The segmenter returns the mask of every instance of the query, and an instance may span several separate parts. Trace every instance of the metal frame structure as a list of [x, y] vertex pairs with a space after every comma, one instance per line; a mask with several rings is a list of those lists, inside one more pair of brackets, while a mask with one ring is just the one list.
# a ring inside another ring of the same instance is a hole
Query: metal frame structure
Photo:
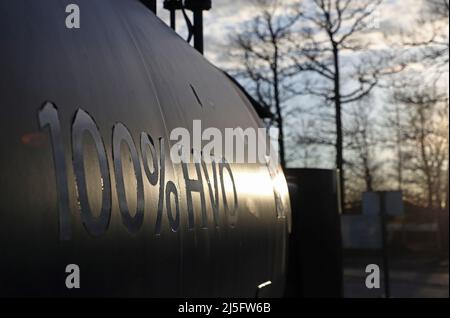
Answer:
[[[176, 32], [176, 11], [181, 10], [185, 19], [188, 29], [189, 34], [188, 35], [187, 42], [191, 42], [192, 37], [194, 41], [194, 48], [203, 55], [204, 51], [203, 30], [203, 11], [211, 10], [212, 4], [211, 0], [164, 0], [162, 7], [170, 12], [170, 27]], [[157, 0], [140, 0], [144, 5], [156, 14], [157, 12]], [[191, 21], [186, 13], [186, 9], [193, 12], [193, 21]]]

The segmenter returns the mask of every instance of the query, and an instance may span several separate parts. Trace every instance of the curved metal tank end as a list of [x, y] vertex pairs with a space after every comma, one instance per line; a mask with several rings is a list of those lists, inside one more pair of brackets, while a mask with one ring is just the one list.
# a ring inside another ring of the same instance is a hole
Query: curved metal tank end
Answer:
[[[0, 217], [0, 296], [115, 296], [164, 297], [168, 296], [211, 297], [226, 296], [245, 297], [282, 295], [284, 285], [287, 231], [290, 208], [285, 179], [277, 164], [236, 164], [223, 162], [201, 165], [173, 163], [170, 159], [170, 132], [177, 127], [185, 127], [192, 133], [194, 119], [200, 119], [203, 127], [215, 127], [223, 132], [225, 128], [258, 128], [261, 124], [248, 102], [227, 78], [180, 38], [137, 0], [77, 0], [81, 13], [80, 29], [67, 29], [65, 25], [67, 0], [27, 1], [29, 0], [0, 1], [0, 71], [1, 114], [0, 119], [0, 176], [1, 202]], [[80, 288], [66, 288], [66, 266], [74, 263], [80, 268]]]

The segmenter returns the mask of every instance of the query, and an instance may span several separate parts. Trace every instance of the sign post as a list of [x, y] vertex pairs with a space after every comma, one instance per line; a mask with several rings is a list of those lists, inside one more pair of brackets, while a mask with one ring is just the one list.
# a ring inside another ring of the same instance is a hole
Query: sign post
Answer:
[[379, 194], [380, 209], [380, 213], [382, 245], [383, 270], [384, 274], [384, 281], [385, 297], [390, 299], [390, 287], [389, 266], [388, 255], [387, 230], [387, 226], [386, 195], [386, 191], [380, 191]]
[[389, 262], [388, 230], [388, 216], [400, 216], [404, 213], [403, 198], [402, 191], [378, 191], [376, 192], [365, 192], [363, 195], [363, 213], [366, 217], [373, 216], [378, 216], [380, 224], [381, 236], [380, 234], [382, 261], [383, 265], [385, 297], [390, 298], [390, 285]]

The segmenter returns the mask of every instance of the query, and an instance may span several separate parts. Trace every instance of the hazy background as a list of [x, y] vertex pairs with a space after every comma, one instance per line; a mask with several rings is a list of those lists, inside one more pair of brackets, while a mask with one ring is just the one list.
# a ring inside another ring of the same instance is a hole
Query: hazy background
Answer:
[[[317, 73], [317, 67], [299, 70], [301, 65], [307, 65], [311, 47], [329, 50], [326, 33], [311, 22], [312, 18], [323, 19], [319, 4], [330, 5], [330, 15], [336, 15], [336, 5], [346, 9], [349, 13], [339, 32], [344, 34], [366, 10], [371, 10], [339, 51], [340, 85], [342, 95], [362, 89], [368, 91], [359, 98], [341, 105], [343, 169], [345, 173], [346, 202], [348, 207], [360, 200], [361, 191], [403, 189], [407, 201], [422, 207], [445, 208], [448, 204], [448, 121], [448, 0], [410, 0], [358, 1], [280, 0], [268, 1], [260, 0], [238, 1], [212, 0], [212, 9], [204, 14], [205, 56], [215, 65], [234, 75], [262, 105], [270, 108], [275, 117], [267, 125], [280, 126], [276, 118], [278, 106], [283, 122], [286, 167], [336, 168], [336, 110], [333, 96], [325, 99], [324, 95], [333, 90], [333, 83]], [[263, 18], [268, 12], [274, 27], [282, 27], [295, 19], [286, 31], [288, 35], [279, 39], [279, 99], [277, 104], [269, 62], [249, 53], [243, 43], [251, 44], [251, 50], [272, 54], [273, 50], [268, 40], [254, 36], [259, 27], [262, 35], [267, 36], [268, 25]], [[332, 56], [316, 50], [314, 58], [333, 71]], [[176, 30], [184, 39], [187, 35], [186, 22], [179, 11]], [[158, 16], [168, 23], [168, 13], [159, 1]], [[420, 137], [420, 125], [427, 128]], [[293, 70], [288, 76], [282, 72]], [[303, 16], [296, 16], [301, 11]]]

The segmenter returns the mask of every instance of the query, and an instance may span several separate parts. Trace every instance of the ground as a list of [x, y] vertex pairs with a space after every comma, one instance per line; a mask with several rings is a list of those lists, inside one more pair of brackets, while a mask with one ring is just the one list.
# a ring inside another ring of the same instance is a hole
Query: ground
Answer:
[[[424, 257], [410, 257], [390, 257], [391, 297], [396, 298], [449, 298], [449, 264], [448, 259]], [[381, 283], [380, 289], [370, 289], [366, 288], [365, 281], [366, 277], [365, 268], [368, 264], [378, 264], [382, 270], [381, 257], [371, 256], [346, 256], [344, 260], [344, 297], [351, 298], [375, 298], [384, 297], [383, 277]]]

